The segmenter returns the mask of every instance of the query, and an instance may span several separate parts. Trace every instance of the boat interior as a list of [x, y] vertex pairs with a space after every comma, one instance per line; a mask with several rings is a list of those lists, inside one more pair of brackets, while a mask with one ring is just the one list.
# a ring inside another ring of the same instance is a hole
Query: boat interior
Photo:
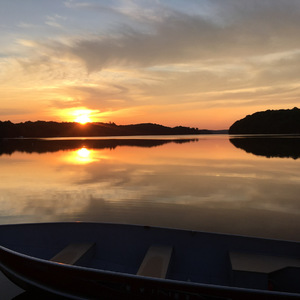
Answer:
[[42, 224], [36, 227], [30, 224], [17, 227], [9, 226], [0, 228], [0, 233], [2, 238], [1, 245], [15, 251], [38, 258], [48, 260], [62, 264], [68, 264], [101, 270], [131, 274], [150, 277], [197, 283], [260, 289], [294, 292], [300, 293], [300, 288], [296, 278], [300, 278], [300, 272], [299, 243], [217, 234], [180, 230], [174, 230], [144, 226], [82, 223], [77, 224], [59, 223], [57, 224]]

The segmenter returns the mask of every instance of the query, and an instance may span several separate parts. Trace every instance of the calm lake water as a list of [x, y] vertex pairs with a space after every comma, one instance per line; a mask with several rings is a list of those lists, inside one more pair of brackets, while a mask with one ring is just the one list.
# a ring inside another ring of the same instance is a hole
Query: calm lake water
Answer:
[[[234, 137], [226, 135], [195, 135], [193, 136], [160, 136], [153, 137], [81, 139], [0, 140], [0, 224], [38, 222], [77, 221], [110, 222], [139, 224], [238, 234], [300, 241], [300, 136], [262, 136]], [[23, 293], [0, 274], [0, 287], [1, 299], [29, 299], [30, 296], [16, 296]]]

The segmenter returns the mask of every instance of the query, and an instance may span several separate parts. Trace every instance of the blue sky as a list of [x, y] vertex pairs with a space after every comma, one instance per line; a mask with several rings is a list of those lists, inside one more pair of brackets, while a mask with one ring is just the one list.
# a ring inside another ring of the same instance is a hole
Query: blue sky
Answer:
[[111, 121], [121, 124], [151, 122], [173, 126], [180, 125], [214, 129], [227, 128], [236, 120], [256, 111], [268, 109], [291, 108], [299, 104], [300, 72], [299, 68], [300, 52], [300, 0], [294, 0], [134, 0], [93, 0], [0, 0], [0, 120], [10, 120], [14, 122], [41, 120], [71, 121], [79, 110], [88, 113], [93, 121]]

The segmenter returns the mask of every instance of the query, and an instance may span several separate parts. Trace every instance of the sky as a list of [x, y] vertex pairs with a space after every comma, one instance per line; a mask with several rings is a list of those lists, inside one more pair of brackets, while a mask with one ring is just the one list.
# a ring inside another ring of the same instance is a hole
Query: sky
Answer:
[[50, 121], [72, 121], [84, 119], [96, 122], [114, 122], [119, 125], [143, 123], [156, 123], [168, 126], [182, 125], [204, 129], [227, 129], [237, 120], [255, 112], [270, 109], [289, 109], [300, 105], [300, 0], [50, 0], [0, 0], [0, 121], [20, 122], [41, 120]]

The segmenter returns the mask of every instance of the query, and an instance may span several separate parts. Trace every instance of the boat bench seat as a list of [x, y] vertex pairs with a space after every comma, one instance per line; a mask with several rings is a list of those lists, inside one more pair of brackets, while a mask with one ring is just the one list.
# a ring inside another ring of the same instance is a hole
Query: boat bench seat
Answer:
[[94, 247], [96, 243], [72, 243], [67, 246], [58, 253], [53, 257], [49, 260], [52, 261], [67, 264], [73, 265], [77, 263], [89, 254]]
[[[300, 269], [300, 260], [288, 257], [284, 257], [268, 255], [264, 255], [252, 253], [234, 252], [229, 253], [231, 263], [232, 271], [232, 283], [236, 286], [245, 288], [266, 289], [272, 288], [273, 284], [273, 280], [276, 279], [276, 285], [284, 287], [290, 275], [287, 275], [290, 273], [285, 271], [289, 267], [295, 267]], [[283, 274], [279, 273], [283, 271]], [[277, 275], [273, 276], [277, 273]], [[284, 279], [282, 282], [282, 278]]]
[[255, 254], [251, 253], [235, 252], [229, 252], [232, 268], [232, 270], [237, 271], [244, 271], [262, 273], [268, 274], [275, 271], [282, 269], [286, 267], [300, 267], [300, 260], [287, 257], [276, 256]]
[[151, 277], [162, 278], [166, 278], [172, 254], [173, 248], [174, 247], [168, 246], [151, 246], [148, 250], [143, 260], [137, 273], [137, 275]]

